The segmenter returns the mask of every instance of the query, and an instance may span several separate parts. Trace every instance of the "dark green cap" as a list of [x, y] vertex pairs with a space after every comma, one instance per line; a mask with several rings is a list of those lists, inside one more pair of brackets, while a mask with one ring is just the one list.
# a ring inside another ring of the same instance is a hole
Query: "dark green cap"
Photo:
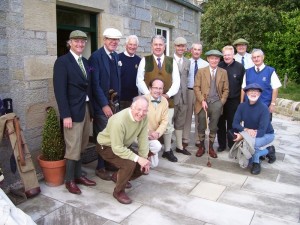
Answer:
[[213, 56], [222, 57], [223, 55], [220, 51], [216, 50], [210, 50], [204, 54], [207, 56]]
[[70, 34], [69, 39], [82, 39], [87, 40], [87, 36], [86, 33], [83, 32], [79, 30], [74, 30], [76, 31], [72, 31]]
[[238, 39], [233, 42], [233, 46], [235, 46], [239, 44], [244, 44], [248, 45], [250, 43], [248, 41], [242, 38], [240, 38]]

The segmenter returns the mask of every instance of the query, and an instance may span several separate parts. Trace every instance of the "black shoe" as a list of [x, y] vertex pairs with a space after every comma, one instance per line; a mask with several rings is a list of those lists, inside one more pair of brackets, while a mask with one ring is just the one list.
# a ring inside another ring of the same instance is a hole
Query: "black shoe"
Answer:
[[181, 153], [185, 155], [191, 155], [191, 153], [184, 148], [182, 149], [184, 150], [178, 149], [180, 148], [176, 148], [176, 152]]
[[275, 147], [273, 145], [268, 147], [267, 148], [269, 152], [266, 156], [269, 160], [268, 159], [268, 163], [272, 164], [273, 163], [276, 161]]
[[172, 150], [168, 151], [167, 152], [165, 151], [162, 155], [163, 158], [167, 158], [169, 161], [173, 162], [177, 162], [178, 160], [174, 155]]
[[263, 161], [267, 158], [265, 156], [261, 156], [258, 158], [262, 161]]
[[251, 171], [252, 174], [257, 175], [260, 173], [261, 169], [261, 167], [259, 163], [253, 163]]
[[219, 146], [217, 150], [219, 152], [223, 152], [226, 148], [225, 147], [221, 147]]

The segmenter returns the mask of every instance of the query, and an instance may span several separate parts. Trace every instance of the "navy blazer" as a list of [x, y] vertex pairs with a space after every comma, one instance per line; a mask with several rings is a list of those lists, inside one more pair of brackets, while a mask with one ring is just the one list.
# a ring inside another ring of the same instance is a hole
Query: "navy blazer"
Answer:
[[[102, 47], [96, 51], [90, 56], [89, 61], [89, 65], [91, 66], [92, 80], [92, 85], [93, 103], [95, 115], [104, 115], [102, 108], [103, 107], [109, 104], [109, 100], [110, 78], [110, 73], [109, 58], [105, 51], [104, 47]], [[115, 90], [120, 97], [121, 85], [121, 75], [120, 65], [118, 65], [119, 58], [117, 53], [113, 52], [114, 61], [117, 67], [117, 73], [119, 85], [119, 90]]]
[[[70, 52], [62, 56], [57, 59], [54, 65], [54, 70], [53, 81], [55, 97], [58, 105], [59, 112], [61, 119], [71, 117], [73, 122], [82, 122], [84, 118], [86, 109], [86, 96], [88, 95], [90, 103], [92, 103], [91, 81], [91, 77], [89, 71], [88, 63], [87, 59], [83, 58], [82, 59], [85, 69], [87, 73], [87, 78], [85, 77], [73, 55]], [[90, 111], [90, 115], [93, 116], [93, 111], [92, 107], [89, 107]]]

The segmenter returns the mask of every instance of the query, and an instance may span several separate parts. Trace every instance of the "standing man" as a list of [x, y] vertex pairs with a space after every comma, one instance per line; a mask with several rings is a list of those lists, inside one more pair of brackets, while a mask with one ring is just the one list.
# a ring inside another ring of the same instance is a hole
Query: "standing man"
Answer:
[[148, 133], [150, 154], [151, 168], [157, 167], [159, 161], [158, 158], [158, 152], [161, 150], [162, 146], [158, 139], [165, 133], [167, 127], [168, 121], [168, 102], [166, 98], [162, 96], [164, 88], [164, 84], [162, 80], [158, 78], [153, 79], [155, 80], [150, 81], [149, 88], [150, 93], [145, 96], [148, 101], [149, 106], [148, 107]]
[[150, 93], [146, 83], [148, 84], [155, 78], [162, 79], [165, 85], [163, 95], [168, 100], [169, 104], [169, 114], [168, 116], [169, 120], [168, 124], [167, 129], [164, 135], [164, 152], [162, 157], [167, 159], [172, 162], [177, 162], [178, 160], [174, 155], [171, 147], [171, 143], [172, 133], [174, 129], [172, 125], [172, 120], [174, 113], [174, 105], [173, 96], [178, 92], [180, 84], [180, 79], [178, 67], [176, 61], [172, 57], [164, 56], [165, 46], [165, 39], [162, 35], [157, 35], [152, 38], [151, 43], [152, 50], [153, 54], [145, 57], [141, 60], [138, 70], [137, 81], [137, 86], [139, 90], [142, 94], [148, 94]]
[[[242, 86], [243, 88], [250, 84], [255, 83], [259, 84], [263, 90], [260, 97], [261, 101], [269, 107], [270, 117], [272, 121], [272, 114], [275, 109], [276, 100], [278, 95], [278, 88], [282, 86], [274, 68], [271, 67], [264, 64], [264, 52], [260, 49], [253, 49], [252, 54], [252, 59], [255, 65], [255, 66], [247, 70], [244, 78]], [[244, 99], [244, 93], [243, 91], [241, 96], [242, 102]]]
[[194, 89], [196, 98], [195, 109], [199, 121], [198, 130], [200, 142], [200, 146], [196, 154], [197, 157], [201, 157], [205, 152], [205, 148], [204, 143], [205, 139], [206, 119], [206, 111], [209, 118], [209, 127], [210, 131], [209, 136], [209, 155], [213, 158], [217, 158], [217, 155], [213, 149], [213, 145], [217, 131], [217, 126], [219, 118], [222, 113], [223, 106], [227, 99], [229, 92], [228, 78], [226, 70], [225, 70], [217, 66], [223, 54], [217, 50], [211, 50], [205, 53], [210, 66], [203, 68], [199, 69], [195, 79], [195, 84]]
[[219, 118], [217, 135], [219, 147], [218, 148], [218, 152], [223, 152], [226, 148], [228, 142], [228, 147], [231, 148], [234, 142], [229, 138], [227, 138], [227, 131], [231, 129], [234, 115], [241, 100], [241, 88], [245, 71], [244, 66], [240, 63], [235, 61], [234, 56], [234, 50], [233, 46], [226, 46], [222, 49], [223, 57], [224, 61], [219, 63], [219, 67], [225, 69], [227, 72], [229, 84], [229, 94], [226, 102], [223, 108], [223, 113]]
[[125, 51], [119, 54], [119, 59], [122, 65], [121, 68], [121, 83], [120, 108], [123, 109], [129, 107], [130, 107], [131, 103], [132, 103], [132, 99], [138, 95], [138, 89], [136, 85], [137, 70], [141, 59], [140, 57], [136, 55], [136, 51], [139, 43], [138, 38], [136, 35], [131, 35], [126, 38], [125, 47]]
[[194, 90], [193, 91], [195, 78], [198, 71], [198, 69], [203, 68], [208, 66], [209, 64], [208, 62], [200, 58], [200, 57], [202, 53], [202, 44], [198, 43], [194, 43], [193, 42], [191, 51], [192, 55], [188, 77], [188, 81], [187, 86], [188, 87], [187, 94], [187, 110], [185, 122], [183, 132], [183, 140], [182, 140], [184, 148], [188, 146], [189, 145], [192, 120], [193, 113], [194, 113], [195, 123], [195, 141], [196, 147], [199, 147], [200, 145], [199, 137], [198, 132], [198, 116], [196, 115], [194, 105], [196, 100]]
[[245, 69], [246, 69], [250, 68], [254, 66], [254, 64], [251, 57], [251, 53], [250, 55], [247, 51], [247, 47], [249, 44], [250, 43], [246, 40], [242, 38], [239, 38], [233, 42], [233, 47], [234, 45], [237, 51], [236, 55], [234, 56], [235, 60], [243, 65]]
[[[92, 86], [94, 101], [93, 108], [94, 106], [95, 116], [93, 122], [93, 135], [96, 141], [97, 134], [102, 131], [106, 126], [109, 118], [113, 115], [113, 111], [109, 104], [110, 96], [109, 90], [113, 89], [120, 97], [121, 87], [121, 77], [120, 65], [118, 55], [115, 51], [118, 46], [120, 39], [122, 35], [120, 31], [114, 28], [106, 28], [103, 33], [104, 46], [99, 49], [93, 53], [89, 59], [89, 63], [91, 68], [92, 74]], [[107, 170], [106, 172], [105, 165], [103, 160], [100, 155], [98, 158], [98, 162], [95, 173], [99, 177], [104, 180], [109, 180], [112, 178]]]
[[[112, 195], [121, 203], [126, 204], [130, 204], [132, 201], [125, 192], [125, 188], [132, 187], [128, 181], [136, 178], [145, 173], [149, 173], [150, 161], [147, 160], [149, 150], [148, 133], [148, 121], [147, 117], [148, 107], [148, 100], [143, 96], [139, 96], [134, 98], [131, 107], [123, 110], [120, 112], [112, 116], [108, 121], [107, 127], [101, 132], [97, 136], [98, 147], [97, 148], [99, 154], [106, 160], [115, 165], [119, 169], [115, 177], [116, 186]], [[138, 153], [133, 152], [129, 147], [137, 138], [138, 144]]]
[[181, 153], [185, 155], [191, 155], [182, 144], [184, 123], [186, 123], [186, 114], [188, 105], [187, 104], [187, 81], [190, 68], [190, 61], [183, 55], [186, 50], [186, 46], [187, 42], [185, 38], [181, 37], [175, 38], [174, 45], [175, 49], [174, 58], [178, 65], [180, 76], [180, 87], [178, 93], [174, 97], [174, 124], [176, 140], [176, 152]]
[[69, 192], [75, 194], [81, 194], [81, 191], [76, 184], [82, 184], [88, 186], [96, 186], [95, 182], [88, 179], [81, 174], [81, 163], [80, 154], [86, 147], [89, 141], [89, 135], [91, 118], [93, 110], [89, 103], [92, 99], [90, 81], [90, 74], [88, 70], [88, 63], [86, 59], [81, 56], [83, 52], [87, 41], [87, 35], [83, 32], [79, 30], [75, 30], [70, 33], [68, 44], [70, 47], [70, 51], [65, 55], [58, 58], [54, 65], [54, 73], [53, 77], [54, 91], [59, 111], [60, 117], [63, 121], [64, 138], [66, 146], [65, 158], [66, 160], [66, 166], [65, 185]]

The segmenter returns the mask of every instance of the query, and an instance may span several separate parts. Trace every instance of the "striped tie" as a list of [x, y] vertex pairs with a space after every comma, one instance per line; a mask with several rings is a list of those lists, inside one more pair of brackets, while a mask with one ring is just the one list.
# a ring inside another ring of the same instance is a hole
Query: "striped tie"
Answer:
[[82, 71], [85, 77], [87, 77], [87, 75], [83, 64], [82, 59], [80, 56], [78, 59], [78, 63], [80, 67], [80, 68]]

